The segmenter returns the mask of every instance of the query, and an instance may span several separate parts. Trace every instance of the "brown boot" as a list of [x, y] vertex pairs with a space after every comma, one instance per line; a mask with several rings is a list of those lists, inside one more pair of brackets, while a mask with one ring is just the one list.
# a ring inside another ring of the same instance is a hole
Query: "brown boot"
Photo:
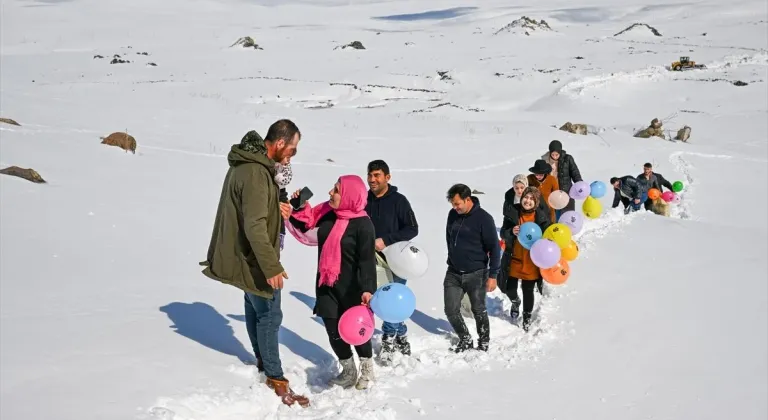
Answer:
[[297, 394], [290, 388], [288, 380], [284, 379], [267, 378], [266, 383], [268, 387], [274, 389], [276, 395], [280, 397], [283, 403], [289, 406], [294, 405], [292, 404], [297, 403], [302, 407], [308, 407], [310, 403], [308, 398], [302, 395]]

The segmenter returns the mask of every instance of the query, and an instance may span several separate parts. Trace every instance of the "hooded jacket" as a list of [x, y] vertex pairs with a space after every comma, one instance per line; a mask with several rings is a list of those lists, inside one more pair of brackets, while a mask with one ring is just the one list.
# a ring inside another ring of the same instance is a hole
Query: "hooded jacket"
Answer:
[[612, 208], [618, 207], [618, 206], [621, 201], [622, 194], [623, 195], [630, 199], [641, 199], [644, 191], [643, 185], [635, 178], [629, 175], [620, 178], [620, 184], [619, 189], [614, 189], [615, 193]]
[[245, 151], [238, 145], [233, 145], [228, 155], [229, 168], [224, 180], [206, 260], [199, 264], [206, 267], [202, 273], [210, 278], [265, 298], [272, 298], [274, 291], [267, 283], [267, 279], [281, 274], [284, 270], [280, 262], [280, 232], [283, 222], [279, 207], [279, 188], [275, 180], [275, 162], [264, 154]]
[[415, 215], [407, 198], [399, 192], [397, 187], [389, 185], [386, 193], [381, 197], [377, 197], [372, 191], [368, 191], [368, 199], [365, 211], [369, 216], [374, 225], [376, 238], [381, 238], [386, 246], [402, 241], [410, 241], [418, 235], [418, 224], [416, 220]]
[[500, 269], [500, 246], [494, 220], [490, 214], [480, 207], [479, 198], [472, 196], [473, 207], [467, 214], [458, 214], [455, 209], [451, 209], [448, 214], [446, 229], [446, 240], [448, 252], [447, 263], [450, 271], [460, 273], [468, 273], [484, 269], [488, 269], [488, 277], [496, 279]]

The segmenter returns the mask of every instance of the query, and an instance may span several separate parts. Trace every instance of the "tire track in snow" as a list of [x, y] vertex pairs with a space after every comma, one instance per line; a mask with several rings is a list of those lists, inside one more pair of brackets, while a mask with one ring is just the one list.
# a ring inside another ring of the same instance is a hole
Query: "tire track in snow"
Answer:
[[[573, 97], [578, 97], [582, 95], [588, 90], [605, 86], [609, 84], [620, 82], [646, 82], [665, 79], [672, 80], [683, 77], [684, 72], [674, 72], [669, 70], [664, 66], [651, 66], [644, 69], [629, 71], [606, 73], [580, 78], [567, 83], [557, 91], [555, 95], [563, 95]], [[768, 53], [762, 52], [757, 54], [749, 55], [727, 56], [721, 61], [708, 64], [706, 69], [698, 70], [703, 73], [714, 72], [718, 73], [746, 65], [768, 65]]]
[[[285, 419], [291, 418], [312, 419], [339, 418], [373, 420], [389, 420], [397, 418], [397, 413], [391, 406], [391, 389], [407, 387], [416, 378], [437, 378], [475, 371], [509, 369], [520, 363], [540, 360], [552, 343], [564, 340], [575, 332], [573, 321], [553, 320], [552, 315], [560, 312], [561, 301], [576, 292], [572, 285], [581, 281], [577, 274], [568, 284], [556, 287], [547, 286], [546, 297], [538, 297], [531, 330], [527, 333], [510, 323], [508, 312], [511, 303], [498, 289], [488, 295], [487, 303], [491, 326], [491, 344], [489, 353], [476, 351], [454, 354], [449, 351], [453, 334], [441, 311], [436, 317], [440, 332], [435, 334], [410, 335], [414, 355], [407, 357], [397, 354], [390, 366], [375, 366], [376, 377], [371, 389], [365, 391], [349, 390], [326, 386], [327, 381], [338, 372], [337, 363], [319, 366], [304, 359], [284, 368], [295, 390], [307, 394], [313, 405], [305, 409], [284, 407], [269, 389], [263, 385], [264, 379], [253, 366], [231, 366], [229, 371], [253, 381], [252, 388], [234, 387], [228, 390], [212, 389], [177, 398], [160, 398], [148, 412], [152, 418], [166, 420], [252, 419], [256, 418]], [[611, 209], [595, 220], [587, 220], [582, 231], [573, 237], [579, 242], [580, 256], [576, 266], [583, 260], [591, 257], [591, 249], [600, 238], [620, 230], [642, 213], [624, 214], [618, 209]], [[408, 400], [421, 414], [425, 413], [418, 400]], [[474, 321], [467, 319], [470, 332], [475, 335]], [[380, 348], [380, 335], [374, 338], [374, 350]]]
[[679, 193], [681, 200], [680, 204], [673, 207], [670, 213], [672, 217], [678, 217], [681, 219], [688, 219], [695, 220], [691, 209], [695, 199], [688, 196], [695, 190], [696, 184], [696, 180], [691, 171], [696, 167], [683, 157], [685, 155], [715, 159], [722, 159], [726, 160], [737, 159], [753, 162], [768, 164], [768, 160], [754, 158], [733, 156], [729, 155], [700, 153], [698, 152], [678, 151], [670, 154], [669, 160], [676, 170], [683, 175], [685, 184], [684, 190]]

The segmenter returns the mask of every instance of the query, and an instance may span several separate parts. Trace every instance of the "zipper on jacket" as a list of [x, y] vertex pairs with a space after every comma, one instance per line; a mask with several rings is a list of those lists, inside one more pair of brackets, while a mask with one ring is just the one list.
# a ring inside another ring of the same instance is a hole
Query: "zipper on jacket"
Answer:
[[459, 228], [457, 229], [456, 236], [454, 239], [454, 248], [456, 247], [458, 238], [460, 231], [463, 226], [463, 221], [464, 223], [465, 218], [462, 218], [461, 221]]

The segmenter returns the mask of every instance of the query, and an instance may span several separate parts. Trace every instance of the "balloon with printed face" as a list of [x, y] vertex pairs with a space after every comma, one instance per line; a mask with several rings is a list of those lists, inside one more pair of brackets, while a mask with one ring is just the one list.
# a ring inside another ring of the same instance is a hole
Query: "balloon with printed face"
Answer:
[[560, 223], [554, 223], [549, 226], [544, 232], [542, 238], [551, 240], [557, 244], [561, 249], [567, 247], [571, 241], [572, 235], [570, 229], [567, 225]]
[[383, 249], [382, 252], [386, 258], [387, 264], [394, 274], [400, 278], [409, 279], [419, 278], [425, 274], [428, 268], [429, 263], [429, 259], [427, 254], [422, 247], [411, 241], [401, 241], [392, 244]]
[[652, 188], [648, 190], [647, 195], [649, 199], [654, 200], [659, 199], [657, 198], [661, 197], [661, 193], [659, 189], [655, 188]]
[[370, 306], [372, 310], [378, 317], [387, 322], [394, 323], [398, 323], [403, 322], [412, 316], [416, 306], [415, 296], [412, 290], [405, 285], [400, 283], [393, 282], [385, 285], [376, 290], [370, 302]]
[[579, 250], [578, 245], [575, 241], [571, 240], [570, 244], [565, 248], [561, 249], [561, 256], [564, 260], [569, 261], [574, 261], [578, 256]]
[[573, 184], [569, 192], [569, 196], [574, 199], [579, 200], [585, 199], [586, 197], [590, 196], [591, 190], [590, 185], [584, 181], [580, 181]]
[[373, 314], [369, 308], [364, 305], [357, 305], [345, 311], [339, 319], [338, 324], [338, 329], [341, 339], [348, 344], [355, 346], [362, 345], [371, 339], [375, 330], [375, 326]]
[[579, 213], [573, 210], [569, 210], [561, 214], [558, 222], [567, 225], [571, 229], [571, 233], [575, 235], [579, 233], [583, 226], [584, 221], [584, 217]]
[[545, 269], [541, 269], [541, 273], [543, 280], [550, 284], [555, 285], [561, 285], [565, 283], [568, 279], [570, 275], [570, 269], [568, 263], [565, 259], [560, 259], [556, 264], [549, 268]]
[[582, 210], [584, 214], [587, 218], [594, 219], [599, 217], [602, 211], [602, 205], [600, 201], [590, 196], [584, 202], [582, 206]]
[[561, 258], [561, 251], [559, 246], [551, 240], [542, 238], [532, 245], [530, 252], [530, 255], [533, 262], [536, 266], [542, 269], [554, 266]]
[[521, 225], [518, 233], [517, 238], [523, 248], [530, 250], [531, 246], [537, 241], [542, 238], [542, 231], [539, 225], [533, 222], [526, 222]]

